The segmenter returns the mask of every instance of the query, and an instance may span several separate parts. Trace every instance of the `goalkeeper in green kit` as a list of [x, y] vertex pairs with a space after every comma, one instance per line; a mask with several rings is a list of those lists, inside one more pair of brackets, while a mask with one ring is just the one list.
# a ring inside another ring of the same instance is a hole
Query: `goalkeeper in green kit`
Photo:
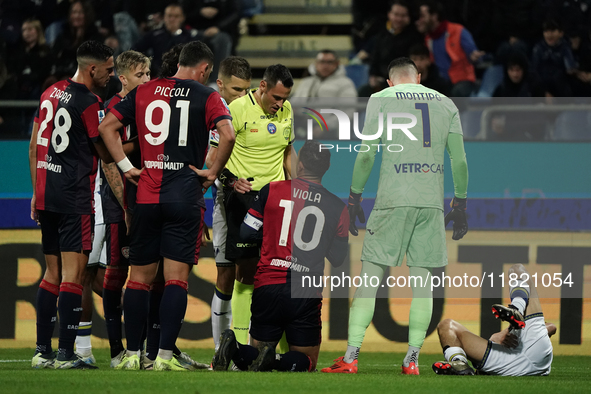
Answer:
[[[466, 207], [468, 172], [461, 125], [457, 107], [450, 99], [436, 91], [422, 86], [416, 65], [409, 58], [398, 58], [389, 64], [389, 87], [371, 96], [367, 108], [363, 132], [365, 136], [380, 135], [379, 130], [383, 131], [380, 137], [362, 141], [370, 150], [358, 154], [355, 164], [349, 200], [350, 232], [357, 236], [356, 217], [364, 224], [365, 217], [360, 205], [361, 195], [372, 169], [376, 152], [379, 148], [383, 153], [377, 194], [374, 207], [369, 218], [361, 256], [362, 266], [361, 276], [383, 278], [391, 266], [400, 266], [406, 254], [411, 277], [421, 277], [409, 280], [413, 293], [409, 319], [409, 347], [402, 366], [402, 374], [419, 375], [418, 358], [431, 319], [433, 303], [430, 279], [433, 268], [447, 266], [445, 226], [453, 220], [453, 240], [460, 240], [467, 232]], [[350, 310], [348, 330], [348, 346], [344, 357], [337, 358], [334, 365], [321, 370], [330, 373], [356, 373], [358, 354], [367, 329], [373, 318], [377, 288], [366, 285], [357, 289]], [[451, 211], [444, 217], [444, 149], [449, 153], [454, 184], [454, 197]], [[395, 123], [395, 128], [389, 133], [379, 124], [382, 118], [384, 124]]]

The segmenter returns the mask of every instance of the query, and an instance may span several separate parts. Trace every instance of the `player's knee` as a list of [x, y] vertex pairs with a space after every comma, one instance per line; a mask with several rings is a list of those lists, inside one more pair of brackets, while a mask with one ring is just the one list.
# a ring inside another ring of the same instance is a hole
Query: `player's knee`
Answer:
[[454, 320], [450, 319], [445, 319], [440, 322], [439, 323], [437, 326], [438, 333], [440, 333], [442, 331], [446, 331], [452, 329], [454, 324]]

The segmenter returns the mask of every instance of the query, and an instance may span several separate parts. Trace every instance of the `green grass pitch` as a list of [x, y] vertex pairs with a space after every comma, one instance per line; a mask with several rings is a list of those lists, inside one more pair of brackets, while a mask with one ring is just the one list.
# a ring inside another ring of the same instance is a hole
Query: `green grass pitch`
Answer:
[[[150, 371], [113, 371], [108, 366], [108, 349], [94, 349], [100, 370], [78, 371], [35, 370], [30, 367], [31, 349], [0, 349], [0, 393], [78, 393], [82, 394], [97, 393], [213, 393], [217, 394], [226, 393], [238, 394], [247, 393], [328, 393], [332, 394], [347, 393], [490, 393], [591, 393], [591, 358], [586, 356], [555, 356], [551, 375], [546, 377], [438, 376], [431, 371], [431, 364], [442, 356], [424, 354], [419, 357], [421, 376], [401, 376], [400, 365], [404, 355], [395, 353], [360, 353], [359, 373], [355, 375], [312, 373], [265, 373], [200, 371], [183, 373], [175, 372], [162, 373]], [[189, 354], [198, 361], [207, 362], [212, 358], [212, 350], [202, 349], [187, 349]], [[319, 368], [331, 365], [333, 359], [343, 354], [332, 352], [320, 352]]]

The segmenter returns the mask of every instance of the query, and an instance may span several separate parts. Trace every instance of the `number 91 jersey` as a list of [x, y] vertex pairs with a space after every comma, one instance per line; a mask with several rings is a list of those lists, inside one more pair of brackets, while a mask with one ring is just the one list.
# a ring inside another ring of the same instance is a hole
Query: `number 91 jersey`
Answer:
[[35, 188], [37, 209], [59, 213], [84, 215], [93, 213], [93, 195], [97, 165], [97, 159], [94, 152], [93, 141], [98, 139], [98, 126], [104, 115], [102, 101], [84, 85], [68, 79], [50, 86], [41, 96], [40, 105], [35, 117], [35, 123], [38, 124], [37, 143], [36, 184]]
[[216, 124], [223, 119], [231, 119], [229, 111], [220, 95], [212, 89], [192, 80], [185, 80], [174, 78], [159, 78], [139, 86], [131, 92], [110, 110], [124, 125], [136, 122], [144, 172], [142, 172], [138, 186], [137, 204], [178, 203], [196, 203], [205, 208], [201, 184], [197, 176], [189, 167], [189, 164], [201, 169], [204, 163], [209, 141], [209, 130], [216, 128]]

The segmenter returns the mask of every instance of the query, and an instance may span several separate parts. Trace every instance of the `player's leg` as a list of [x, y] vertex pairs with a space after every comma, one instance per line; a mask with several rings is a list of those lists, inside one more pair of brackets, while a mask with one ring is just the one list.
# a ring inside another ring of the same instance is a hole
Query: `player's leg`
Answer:
[[188, 280], [192, 267], [197, 264], [202, 238], [204, 209], [195, 204], [162, 204], [163, 215], [164, 219], [162, 230], [162, 244], [160, 249], [163, 260], [163, 270], [165, 285], [160, 308], [160, 341], [158, 354], [154, 363], [154, 370], [171, 370], [188, 371], [173, 356], [176, 341], [186, 312], [188, 288]]
[[149, 309], [150, 286], [154, 279], [158, 268], [158, 262], [160, 258], [160, 247], [162, 235], [162, 216], [160, 204], [137, 204], [132, 217], [130, 247], [130, 275], [123, 299], [123, 305], [127, 346], [126, 356], [116, 368], [136, 370], [140, 368], [141, 343], [145, 325], [147, 321]]
[[62, 281], [60, 288], [58, 307], [58, 311], [60, 318], [60, 335], [56, 369], [87, 368], [93, 367], [86, 364], [74, 354], [74, 344], [82, 310], [82, 298], [84, 271], [87, 265], [89, 254], [92, 248], [92, 236], [94, 228], [93, 215], [61, 215], [60, 224], [60, 244], [62, 263]]
[[102, 287], [104, 313], [110, 347], [111, 359], [111, 367], [113, 368], [120, 364], [124, 356], [124, 348], [122, 342], [122, 327], [121, 323], [122, 315], [122, 311], [121, 300], [123, 292], [123, 288], [128, 275], [129, 257], [129, 239], [125, 222], [123, 221], [117, 223], [107, 223], [105, 248], [106, 252], [106, 264], [107, 266]]
[[[437, 328], [440, 341], [446, 362], [451, 363], [458, 362], [463, 364], [456, 368], [462, 374], [473, 374], [473, 370], [468, 366], [468, 359], [475, 364], [480, 364], [486, 353], [489, 343], [486, 339], [480, 337], [472, 333], [465, 327], [456, 321], [449, 319], [445, 319], [439, 323]], [[437, 374], [438, 372], [437, 367], [444, 374], [451, 371], [445, 371], [449, 368], [436, 362], [433, 367]]]
[[254, 278], [258, 261], [258, 257], [247, 259], [240, 259], [236, 260], [236, 278], [231, 301], [233, 313], [233, 328], [239, 343], [249, 343], [249, 338], [248, 333], [250, 325], [251, 315], [251, 305], [254, 288]]
[[[378, 288], [370, 285], [369, 280], [360, 287], [356, 291], [350, 309], [348, 329], [348, 346], [344, 357], [337, 359], [335, 364], [330, 367], [323, 368], [321, 372], [336, 373], [357, 373], [357, 361], [359, 353], [367, 328], [372, 321], [375, 309], [375, 299]], [[367, 277], [370, 278], [374, 276], [378, 278], [380, 282], [388, 268], [387, 266], [373, 263], [368, 261], [362, 261], [362, 269], [360, 275], [361, 278]]]
[[525, 319], [526, 311], [529, 316], [538, 313], [542, 313], [542, 309], [539, 300], [536, 288], [534, 287], [529, 274], [523, 265], [519, 264], [515, 264], [509, 269], [508, 273], [510, 288], [510, 294], [511, 302], [508, 307], [498, 304], [492, 305], [492, 310], [496, 317], [501, 319], [510, 323], [513, 328], [518, 329], [524, 328], [526, 324]]
[[406, 251], [407, 264], [410, 270], [410, 284], [413, 294], [409, 316], [409, 344], [406, 356], [403, 361], [402, 374], [419, 374], [418, 363], [419, 354], [425, 338], [431, 319], [433, 307], [432, 291], [430, 284], [430, 279], [433, 268], [447, 266], [447, 249], [446, 245], [443, 210], [429, 208], [405, 208], [407, 219], [402, 238], [409, 238], [408, 247]]
[[410, 267], [411, 286], [413, 294], [409, 316], [409, 345], [407, 353], [403, 361], [402, 369], [404, 374], [418, 374], [418, 361], [420, 350], [424, 342], [427, 331], [431, 320], [433, 307], [433, 302], [429, 279], [432, 271], [430, 268], [414, 267]]
[[93, 291], [92, 288], [98, 269], [98, 264], [88, 264], [84, 271], [82, 301], [82, 312], [78, 328], [75, 342], [76, 354], [85, 362], [89, 364], [94, 365], [96, 361], [92, 353], [91, 335], [92, 333], [92, 318], [94, 307]]
[[163, 264], [160, 262], [156, 276], [150, 287], [149, 298], [149, 312], [147, 321], [146, 340], [146, 354], [142, 361], [142, 367], [145, 369], [151, 370], [158, 353], [160, 341], [160, 307], [165, 284], [163, 270]]
[[217, 349], [220, 337], [222, 332], [231, 327], [232, 317], [232, 307], [231, 303], [236, 271], [235, 264], [226, 259], [226, 245], [227, 229], [225, 209], [223, 202], [223, 194], [221, 190], [216, 194], [216, 198], [213, 211], [212, 220], [213, 244], [217, 269], [216, 287], [212, 298], [211, 309], [212, 331], [215, 348]]
[[35, 355], [32, 360], [32, 367], [37, 368], [53, 368], [54, 361], [56, 356], [52, 349], [52, 345], [51, 341], [57, 317], [57, 303], [59, 292], [59, 288], [61, 281], [61, 263], [59, 251], [59, 243], [57, 215], [50, 212], [43, 211], [39, 211], [39, 220], [41, 225], [42, 235], [42, 242], [43, 252], [45, 256], [46, 268], [43, 278], [39, 286], [36, 298], [36, 325], [37, 335]]
[[252, 192], [244, 194], [233, 192], [229, 193], [225, 190], [225, 201], [227, 229], [226, 250], [226, 258], [237, 263], [236, 279], [232, 296], [233, 326], [238, 342], [243, 343], [248, 343], [248, 331], [250, 323], [250, 307], [254, 285], [254, 278], [259, 257], [259, 249], [257, 243], [245, 243], [240, 237], [240, 226], [257, 192]]

